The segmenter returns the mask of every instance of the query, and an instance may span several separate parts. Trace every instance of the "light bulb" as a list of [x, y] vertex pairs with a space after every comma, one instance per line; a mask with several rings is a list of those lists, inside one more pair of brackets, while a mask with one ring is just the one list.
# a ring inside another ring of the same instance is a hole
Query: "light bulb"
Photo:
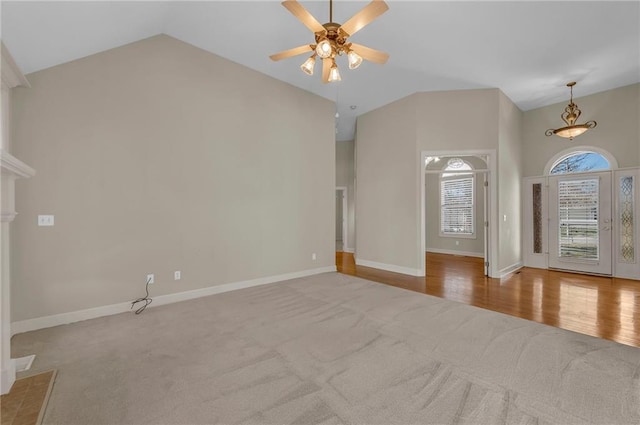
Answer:
[[326, 39], [325, 39], [321, 41], [320, 41], [316, 47], [316, 53], [320, 58], [324, 59], [330, 57], [332, 53], [332, 47], [330, 42]]
[[363, 60], [362, 57], [353, 51], [349, 51], [348, 56], [349, 69], [355, 69], [359, 67]]
[[336, 64], [334, 62], [330, 70], [328, 81], [329, 82], [341, 81], [341, 79], [339, 71]]
[[313, 75], [315, 63], [315, 55], [313, 55], [307, 59], [300, 67], [302, 71], [308, 75]]

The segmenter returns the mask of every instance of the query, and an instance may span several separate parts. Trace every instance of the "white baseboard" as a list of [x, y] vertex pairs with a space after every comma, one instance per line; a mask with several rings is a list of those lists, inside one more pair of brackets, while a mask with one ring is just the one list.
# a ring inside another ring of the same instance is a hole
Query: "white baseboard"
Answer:
[[473, 257], [484, 258], [484, 253], [480, 252], [475, 252], [461, 251], [444, 249], [434, 248], [426, 248], [426, 252], [438, 253], [442, 254], [455, 255]]
[[356, 258], [355, 261], [356, 265], [359, 265], [379, 269], [399, 273], [413, 276], [424, 277], [424, 273], [419, 269], [415, 269], [394, 265], [365, 260], [360, 259]]
[[[251, 287], [329, 272], [336, 272], [336, 265], [279, 275], [236, 282], [187, 291], [153, 297], [153, 303], [148, 306], [150, 308], [168, 304]], [[42, 317], [13, 322], [10, 327], [12, 335], [56, 326], [131, 311], [131, 301], [121, 303]]]
[[15, 363], [16, 372], [22, 372], [30, 369], [36, 356], [37, 355], [34, 354], [30, 355], [18, 358], [12, 359]]
[[509, 274], [514, 272], [523, 267], [523, 266], [522, 262], [518, 262], [504, 268], [499, 271], [499, 276], [500, 278], [504, 277]]
[[343, 252], [352, 253], [354, 253], [354, 249], [352, 248], [344, 247], [343, 250]]

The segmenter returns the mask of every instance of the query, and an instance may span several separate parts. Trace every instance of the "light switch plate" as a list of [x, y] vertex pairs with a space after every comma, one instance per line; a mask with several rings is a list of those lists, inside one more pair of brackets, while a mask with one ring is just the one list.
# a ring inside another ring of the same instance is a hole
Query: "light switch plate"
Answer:
[[38, 215], [38, 226], [54, 226], [54, 216], [52, 215]]

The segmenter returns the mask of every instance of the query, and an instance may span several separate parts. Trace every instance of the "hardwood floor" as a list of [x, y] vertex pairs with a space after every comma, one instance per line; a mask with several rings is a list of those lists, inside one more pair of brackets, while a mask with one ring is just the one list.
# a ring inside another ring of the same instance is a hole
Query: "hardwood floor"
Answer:
[[481, 258], [466, 257], [427, 253], [427, 277], [416, 277], [355, 265], [353, 254], [338, 252], [336, 256], [336, 264], [339, 272], [357, 276], [370, 280], [488, 309], [568, 330], [602, 338], [633, 346], [640, 347], [640, 281], [592, 276], [529, 268], [525, 268], [502, 279], [484, 277]]
[[41, 424], [44, 412], [53, 384], [56, 374], [55, 370], [50, 371], [16, 380], [9, 393], [0, 396], [0, 425], [36, 425]]

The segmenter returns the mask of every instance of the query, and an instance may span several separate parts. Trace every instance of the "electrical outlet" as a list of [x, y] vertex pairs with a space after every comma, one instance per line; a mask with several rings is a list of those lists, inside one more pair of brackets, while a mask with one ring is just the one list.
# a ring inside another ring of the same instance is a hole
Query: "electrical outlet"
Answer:
[[38, 215], [38, 226], [54, 226], [54, 216], [52, 215]]
[[316, 261], [317, 257], [316, 258], [316, 253], [312, 253], [312, 257], [311, 255], [313, 261]]
[[181, 271], [174, 271], [174, 280], [176, 280], [176, 281], [181, 279]]
[[456, 246], [459, 246], [459, 241], [456, 240], [455, 243]]
[[154, 274], [147, 274], [147, 276], [146, 281], [150, 284], [154, 284], [155, 282], [154, 278]]

